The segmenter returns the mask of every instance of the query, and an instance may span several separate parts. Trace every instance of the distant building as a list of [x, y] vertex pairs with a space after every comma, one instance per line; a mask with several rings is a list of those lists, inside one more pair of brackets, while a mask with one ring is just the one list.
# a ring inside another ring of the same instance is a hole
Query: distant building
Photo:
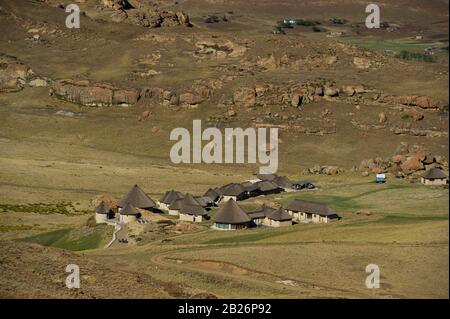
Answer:
[[240, 184], [236, 183], [232, 183], [224, 186], [220, 188], [219, 192], [221, 195], [221, 201], [224, 202], [231, 200], [237, 201], [242, 200], [248, 198], [247, 193], [247, 192], [244, 187]]
[[267, 216], [277, 210], [264, 204], [262, 205], [256, 209], [247, 213], [247, 214], [252, 220], [256, 227], [257, 226], [261, 226], [264, 224], [266, 217]]
[[267, 195], [280, 193], [284, 190], [274, 182], [270, 181], [261, 181], [257, 183], [256, 184], [256, 185], [258, 188], [261, 195]]
[[208, 196], [197, 196], [193, 198], [198, 202], [201, 207], [206, 208], [215, 206], [215, 202]]
[[276, 174], [257, 174], [256, 176], [262, 181], [266, 181], [274, 183], [284, 190], [287, 191], [292, 189], [292, 183], [288, 177], [284, 176], [280, 176]]
[[150, 210], [156, 206], [156, 204], [138, 185], [134, 185], [130, 191], [119, 201], [117, 205], [119, 208], [119, 212], [129, 203], [134, 206], [134, 207], [143, 209]]
[[384, 174], [376, 174], [376, 183], [385, 183], [386, 181], [386, 175]]
[[286, 207], [286, 211], [290, 214], [294, 221], [300, 222], [311, 223], [328, 223], [335, 220], [339, 220], [339, 217], [335, 211], [330, 208], [325, 204], [317, 202], [301, 200], [294, 200]]
[[115, 214], [114, 213], [112, 209], [103, 201], [95, 208], [95, 217], [96, 223], [104, 223], [108, 220], [111, 219], [113, 219]]
[[278, 209], [267, 206], [264, 204], [256, 209], [247, 213], [247, 214], [252, 220], [255, 226], [263, 226], [274, 227], [291, 226], [292, 224], [292, 218], [288, 212], [281, 208]]
[[179, 215], [182, 208], [187, 205], [196, 206], [202, 207], [201, 206], [197, 200], [195, 200], [193, 196], [189, 194], [187, 194], [182, 198], [180, 198], [176, 200], [168, 207], [169, 209], [168, 211], [169, 215]]
[[448, 184], [448, 177], [441, 169], [435, 168], [431, 168], [424, 173], [421, 178], [421, 183], [425, 185], [444, 185]]
[[165, 210], [169, 210], [169, 207], [175, 200], [183, 198], [183, 195], [179, 192], [172, 190], [168, 191], [164, 194], [164, 195], [158, 202], [159, 209], [160, 208]]
[[120, 214], [119, 221], [125, 223], [129, 223], [137, 220], [141, 215], [138, 209], [135, 207], [130, 203], [128, 203], [121, 209]]
[[208, 213], [203, 207], [196, 205], [190, 205], [186, 204], [181, 207], [179, 214], [179, 219], [182, 221], [197, 222], [201, 222], [205, 219], [208, 219]]
[[229, 199], [224, 206], [217, 212], [213, 218], [214, 223], [213, 228], [220, 230], [234, 230], [241, 229], [249, 227], [252, 220], [239, 206], [234, 199]]
[[282, 208], [279, 208], [274, 211], [268, 214], [265, 219], [263, 224], [270, 227], [280, 227], [291, 226], [292, 224], [292, 218], [290, 214]]

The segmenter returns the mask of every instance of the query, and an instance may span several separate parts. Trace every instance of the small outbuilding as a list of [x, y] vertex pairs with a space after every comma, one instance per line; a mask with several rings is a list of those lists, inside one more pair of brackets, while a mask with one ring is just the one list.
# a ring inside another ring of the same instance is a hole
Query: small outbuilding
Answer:
[[193, 205], [185, 204], [187, 205], [182, 205], [182, 206], [179, 213], [179, 218], [181, 221], [198, 222], [202, 222], [204, 219], [208, 219], [208, 212], [202, 207], [197, 205]]
[[264, 225], [266, 217], [275, 211], [277, 210], [264, 204], [262, 205], [256, 209], [247, 213], [247, 214], [252, 220], [255, 225], [255, 226], [259, 226]]
[[121, 209], [120, 214], [119, 221], [125, 223], [129, 223], [137, 220], [141, 215], [138, 209], [135, 207], [130, 203], [128, 203]]
[[279, 193], [283, 191], [283, 188], [282, 188], [275, 183], [271, 181], [261, 181], [255, 184], [257, 185], [257, 186], [261, 195], [268, 195], [275, 194]]
[[119, 212], [129, 203], [136, 208], [150, 210], [156, 206], [156, 204], [138, 185], [134, 185], [128, 193], [119, 201], [117, 205], [119, 208]]
[[436, 185], [436, 186], [440, 185], [444, 185], [448, 184], [448, 176], [441, 169], [437, 168], [431, 168], [424, 173], [421, 178], [421, 183], [425, 185]]
[[187, 205], [196, 206], [202, 207], [201, 206], [197, 200], [191, 195], [190, 194], [186, 194], [183, 198], [180, 198], [176, 200], [168, 207], [169, 209], [168, 213], [175, 216], [179, 215], [182, 208]]
[[232, 183], [224, 186], [220, 189], [221, 199], [221, 201], [225, 202], [231, 200], [237, 201], [242, 200], [248, 198], [247, 193], [247, 192], [244, 187], [240, 184], [236, 183]]
[[105, 223], [107, 220], [112, 219], [113, 219], [115, 215], [112, 209], [103, 201], [101, 201], [101, 202], [95, 209], [95, 217], [96, 223]]
[[279, 208], [268, 214], [267, 215], [264, 222], [265, 225], [271, 227], [278, 227], [291, 226], [292, 224], [292, 219], [291, 215], [282, 208]]
[[327, 204], [312, 201], [300, 200], [296, 199], [286, 206], [286, 210], [290, 215], [294, 221], [306, 223], [328, 223], [339, 219], [339, 217], [335, 211], [326, 205]]
[[234, 199], [229, 199], [223, 207], [217, 212], [213, 218], [214, 223], [213, 228], [220, 230], [234, 230], [241, 229], [249, 227], [252, 220], [242, 209], [236, 202]]

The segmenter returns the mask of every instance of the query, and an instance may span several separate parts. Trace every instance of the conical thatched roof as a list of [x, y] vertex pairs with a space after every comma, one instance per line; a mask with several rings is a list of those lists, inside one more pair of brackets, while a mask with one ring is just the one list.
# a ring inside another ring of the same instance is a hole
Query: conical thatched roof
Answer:
[[95, 208], [95, 212], [98, 214], [105, 214], [105, 215], [110, 213], [111, 212], [111, 208], [103, 201], [101, 201], [101, 203]]
[[122, 208], [126, 206], [127, 203], [131, 203], [134, 207], [139, 208], [151, 208], [155, 206], [156, 206], [156, 204], [138, 185], [134, 185], [130, 191], [119, 201], [117, 205]]
[[238, 205], [232, 198], [217, 212], [213, 218], [213, 221], [217, 223], [230, 224], [241, 224], [246, 223], [251, 221], [251, 219]]
[[186, 194], [183, 200], [183, 204], [188, 205], [192, 205], [196, 206], [194, 205], [200, 206], [200, 203], [190, 194]]
[[121, 215], [139, 215], [140, 213], [136, 207], [135, 207], [130, 203], [128, 203], [120, 212]]
[[169, 190], [171, 191], [167, 191], [161, 199], [160, 202], [170, 205], [171, 204], [176, 200], [180, 198], [183, 198], [183, 195], [180, 193], [173, 190]]
[[181, 209], [184, 205], [188, 205], [197, 206], [201, 207], [200, 203], [191, 195], [190, 194], [186, 194], [184, 197], [176, 200], [169, 206], [169, 209], [174, 210], [181, 210]]
[[440, 169], [436, 168], [432, 168], [428, 170], [422, 175], [422, 176], [427, 179], [443, 179], [447, 178], [446, 174]]
[[172, 210], [180, 210], [182, 206], [183, 202], [183, 198], [180, 198], [176, 200], [171, 204], [169, 205], [169, 209]]
[[292, 220], [292, 218], [284, 209], [280, 208], [268, 214], [267, 217], [272, 220], [279, 221], [285, 221]]

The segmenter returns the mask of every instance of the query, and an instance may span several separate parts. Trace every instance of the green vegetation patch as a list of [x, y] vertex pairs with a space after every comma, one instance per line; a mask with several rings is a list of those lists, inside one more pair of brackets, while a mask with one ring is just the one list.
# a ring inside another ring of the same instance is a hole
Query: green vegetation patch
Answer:
[[51, 214], [61, 214], [71, 216], [87, 214], [92, 212], [88, 210], [80, 210], [76, 208], [72, 203], [68, 202], [59, 202], [57, 203], [44, 203], [22, 204], [0, 204], [0, 212], [11, 212], [34, 213], [46, 215]]
[[251, 242], [255, 242], [288, 234], [288, 233], [297, 232], [301, 226], [296, 227], [282, 228], [278, 229], [270, 228], [261, 228], [255, 229], [253, 233], [249, 233], [244, 235], [237, 235], [231, 231], [228, 235], [230, 236], [211, 239], [202, 243], [203, 244], [230, 244], [235, 243], [235, 244]]
[[68, 250], [76, 251], [99, 248], [102, 243], [107, 225], [99, 225], [95, 227], [94, 231], [88, 234], [78, 235], [74, 235], [74, 229], [69, 228], [52, 231], [20, 239], [22, 241], [31, 242], [46, 246], [60, 248]]
[[425, 62], [436, 62], [436, 58], [431, 55], [429, 55], [424, 53], [416, 52], [412, 52], [404, 50], [401, 51], [395, 55], [396, 57], [405, 60], [413, 60]]
[[64, 237], [69, 235], [71, 229], [59, 229], [61, 230], [50, 231], [52, 232], [47, 232], [32, 236], [20, 239], [22, 241], [24, 241], [36, 243], [45, 246], [51, 246], [59, 240]]
[[417, 223], [439, 221], [448, 221], [448, 216], [441, 216], [443, 215], [435, 216], [416, 216], [408, 215], [410, 216], [404, 215], [387, 215], [375, 220], [360, 221], [347, 224], [337, 224], [336, 227], [355, 227], [371, 225], [400, 225]]
[[28, 225], [0, 225], [0, 232], [4, 232], [15, 231], [29, 230], [33, 228], [32, 226]]
[[363, 204], [357, 203], [354, 199], [347, 197], [339, 196], [323, 195], [309, 194], [305, 194], [299, 195], [297, 194], [294, 199], [293, 197], [283, 198], [282, 203], [284, 207], [293, 200], [296, 199], [306, 200], [324, 203], [325, 204], [338, 211], [341, 210], [345, 211], [349, 211], [359, 209], [366, 208]]

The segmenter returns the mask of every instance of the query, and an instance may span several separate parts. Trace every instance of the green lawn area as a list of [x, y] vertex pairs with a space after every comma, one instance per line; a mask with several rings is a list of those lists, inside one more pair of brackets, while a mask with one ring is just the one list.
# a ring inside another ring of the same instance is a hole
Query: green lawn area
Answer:
[[399, 52], [403, 50], [413, 52], [423, 52], [425, 48], [435, 45], [438, 47], [444, 47], [445, 45], [441, 43], [423, 43], [415, 41], [411, 39], [385, 39], [374, 37], [356, 38], [350, 37], [340, 38], [339, 42], [340, 41], [356, 45], [366, 48], [370, 50], [378, 51], [389, 50]]
[[73, 229], [70, 228], [57, 230], [43, 233], [36, 235], [20, 239], [20, 240], [30, 242], [37, 243], [41, 245], [46, 246], [60, 248], [74, 251], [78, 251], [90, 249], [94, 249], [100, 247], [104, 237], [104, 234], [106, 230], [103, 224], [95, 227], [96, 229], [90, 234], [83, 235], [79, 236], [72, 236]]

